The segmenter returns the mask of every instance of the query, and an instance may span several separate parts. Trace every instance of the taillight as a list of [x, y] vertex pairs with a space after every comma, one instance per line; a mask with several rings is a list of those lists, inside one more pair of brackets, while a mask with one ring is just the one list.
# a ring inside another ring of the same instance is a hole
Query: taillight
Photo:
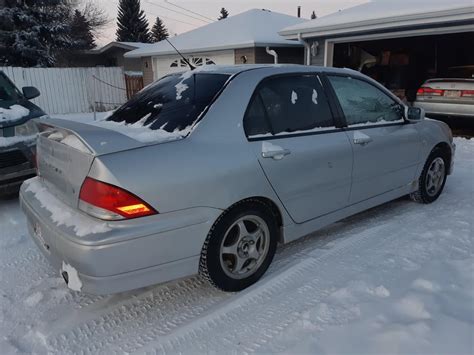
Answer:
[[133, 194], [123, 189], [113, 185], [99, 181], [87, 176], [81, 188], [79, 199], [79, 208], [85, 212], [95, 217], [108, 220], [129, 219], [157, 214], [158, 212], [142, 200]]
[[461, 92], [461, 96], [464, 97], [470, 97], [474, 98], [474, 90], [462, 90]]
[[444, 90], [440, 89], [435, 89], [428, 87], [420, 87], [417, 92], [417, 95], [420, 96], [443, 96], [444, 94]]

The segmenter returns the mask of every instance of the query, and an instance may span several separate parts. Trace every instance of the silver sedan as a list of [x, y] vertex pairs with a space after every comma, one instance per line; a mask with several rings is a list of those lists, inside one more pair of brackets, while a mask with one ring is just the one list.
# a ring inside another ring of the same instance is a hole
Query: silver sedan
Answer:
[[442, 122], [426, 120], [422, 109], [405, 107], [397, 98], [373, 80], [351, 70], [302, 66], [214, 66], [165, 77], [143, 90], [104, 121], [93, 125], [54, 119], [38, 121], [40, 128], [37, 156], [39, 176], [24, 183], [21, 190], [21, 202], [34, 241], [73, 290], [101, 294], [130, 290], [199, 273], [221, 290], [236, 291], [246, 288], [260, 279], [272, 262], [278, 243], [288, 243], [343, 218], [405, 195], [421, 203], [431, 203], [439, 197], [452, 167], [455, 148], [449, 128]]

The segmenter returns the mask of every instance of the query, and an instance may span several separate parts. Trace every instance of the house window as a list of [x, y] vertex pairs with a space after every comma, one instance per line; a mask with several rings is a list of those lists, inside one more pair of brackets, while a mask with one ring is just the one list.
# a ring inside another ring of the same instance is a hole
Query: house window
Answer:
[[[198, 57], [191, 57], [193, 58], [188, 58], [189, 62], [193, 65], [195, 66], [210, 65], [215, 65], [214, 61], [208, 58]], [[170, 66], [172, 68], [182, 68], [189, 67], [184, 59], [178, 59], [174, 61], [173, 61]]]

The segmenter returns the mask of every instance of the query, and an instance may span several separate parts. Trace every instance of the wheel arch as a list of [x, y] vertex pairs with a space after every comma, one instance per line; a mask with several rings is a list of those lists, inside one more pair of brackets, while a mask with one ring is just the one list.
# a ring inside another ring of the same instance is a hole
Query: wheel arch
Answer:
[[223, 213], [224, 213], [242, 204], [247, 203], [256, 203], [265, 206], [271, 213], [275, 217], [277, 224], [279, 228], [278, 243], [284, 243], [283, 230], [282, 231], [283, 221], [283, 215], [281, 210], [279, 206], [271, 199], [267, 197], [261, 196], [253, 196], [251, 197], [247, 197], [234, 203], [226, 209]]
[[[452, 150], [449, 144], [443, 141], [444, 142], [440, 142], [434, 146], [430, 153], [431, 154], [434, 150], [439, 149], [444, 153], [446, 154], [446, 159], [448, 160], [447, 164], [448, 168], [451, 166], [452, 152]], [[448, 169], [449, 174], [450, 173], [450, 169]]]

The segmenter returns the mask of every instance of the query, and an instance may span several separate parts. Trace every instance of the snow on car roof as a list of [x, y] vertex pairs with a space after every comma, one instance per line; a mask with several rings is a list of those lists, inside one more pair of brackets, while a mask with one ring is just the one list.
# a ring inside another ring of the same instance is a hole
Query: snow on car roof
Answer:
[[463, 15], [472, 18], [474, 11], [474, 4], [472, 0], [454, 0], [450, 1], [442, 0], [399, 0], [395, 1], [381, 0], [374, 0], [369, 2], [336, 12], [307, 22], [286, 27], [278, 32], [287, 38], [295, 38], [300, 33], [302, 34], [311, 32], [313, 36], [324, 35], [352, 31], [357, 27], [368, 26], [391, 27], [403, 25], [405, 21], [410, 21], [410, 24], [421, 24], [434, 21], [438, 18], [448, 15]]
[[[285, 27], [308, 21], [300, 18], [266, 10], [253, 9], [234, 16], [231, 16], [223, 20], [214, 22], [196, 29], [171, 38], [170, 39], [174, 46], [184, 53], [203, 51], [243, 48], [258, 46], [303, 46], [299, 42], [288, 40], [279, 35], [278, 31]], [[175, 50], [165, 40], [152, 45], [137, 49], [126, 53], [125, 57], [133, 58], [151, 55], [157, 55], [176, 54]]]

